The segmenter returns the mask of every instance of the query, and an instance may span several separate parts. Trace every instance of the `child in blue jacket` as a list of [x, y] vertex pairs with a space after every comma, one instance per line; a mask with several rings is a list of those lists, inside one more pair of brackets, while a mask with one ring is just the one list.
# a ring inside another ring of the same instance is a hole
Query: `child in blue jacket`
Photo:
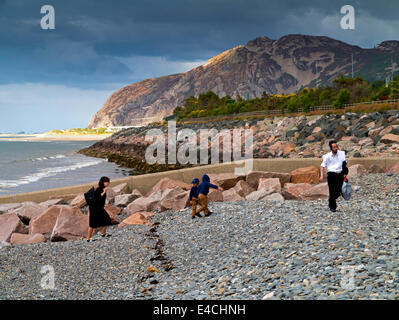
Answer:
[[208, 198], [207, 196], [209, 192], [209, 188], [218, 189], [219, 191], [223, 191], [224, 190], [216, 185], [210, 183], [210, 179], [208, 175], [204, 174], [202, 178], [202, 181], [199, 187], [198, 201], [200, 205], [200, 208], [195, 212], [199, 214], [202, 210], [203, 211], [205, 216], [209, 216], [211, 213], [208, 208], [207, 206], [208, 202]]
[[195, 217], [195, 216], [202, 217], [199, 213], [196, 213], [196, 209], [198, 201], [199, 187], [198, 188], [199, 183], [199, 179], [197, 178], [196, 178], [192, 180], [192, 185], [189, 196], [190, 203], [192, 206], [192, 219], [196, 218]]

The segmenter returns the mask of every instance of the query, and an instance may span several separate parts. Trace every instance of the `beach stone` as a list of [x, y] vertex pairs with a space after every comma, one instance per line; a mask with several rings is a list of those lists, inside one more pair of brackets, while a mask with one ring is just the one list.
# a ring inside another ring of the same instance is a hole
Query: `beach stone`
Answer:
[[12, 245], [9, 243], [4, 241], [0, 241], [0, 249], [4, 248], [5, 247], [9, 247]]
[[140, 211], [152, 211], [156, 209], [158, 207], [159, 201], [150, 197], [141, 197], [135, 200], [126, 207], [126, 211], [128, 215], [132, 215], [133, 214]]
[[321, 183], [313, 186], [309, 189], [300, 194], [300, 198], [303, 200], [310, 200], [325, 199], [329, 197], [329, 193], [328, 184], [326, 181], [325, 183]]
[[39, 233], [42, 234], [51, 233], [54, 227], [61, 210], [62, 206], [58, 205], [54, 205], [45, 210], [44, 212], [37, 216], [32, 219], [31, 220], [29, 224], [29, 234], [35, 234]]
[[84, 197], [84, 193], [80, 193], [82, 194], [79, 194], [70, 202], [70, 206], [74, 207], [81, 208], [86, 205], [86, 201]]
[[308, 190], [312, 188], [312, 185], [308, 183], [298, 183], [292, 184], [294, 183], [287, 183], [284, 187], [284, 188], [282, 192], [283, 195], [286, 200], [302, 200], [300, 196], [303, 193]]
[[142, 196], [138, 195], [139, 194], [122, 194], [120, 195], [116, 195], [114, 199], [114, 205], [117, 206], [125, 207], [132, 202]]
[[114, 187], [112, 187], [113, 192], [114, 190], [115, 196], [117, 195], [126, 194], [130, 193], [130, 188], [128, 184], [126, 183], [121, 183], [123, 184], [119, 184]]
[[302, 183], [315, 184], [319, 183], [319, 169], [315, 166], [309, 166], [307, 167], [299, 168], [292, 171], [291, 174], [291, 183]]
[[389, 133], [389, 134], [384, 135], [380, 140], [380, 142], [386, 144], [395, 143], [399, 143], [399, 135]]
[[371, 165], [367, 168], [367, 172], [370, 173], [384, 173], [384, 169], [377, 165], [373, 164]]
[[178, 187], [179, 187], [185, 190], [189, 190], [191, 189], [191, 185], [183, 182], [181, 181], [175, 180], [168, 178], [163, 178], [148, 191], [146, 195], [148, 197], [152, 194], [158, 191], [162, 191], [168, 189], [172, 189]]
[[222, 202], [223, 200], [223, 192], [216, 189], [210, 188], [208, 195], [208, 201], [211, 202]]
[[231, 189], [226, 190], [222, 192], [223, 196], [223, 201], [233, 202], [236, 201], [241, 201], [245, 200], [242, 196], [238, 194], [237, 190], [235, 188], [231, 188]]
[[46, 201], [39, 203], [39, 204], [48, 208], [54, 205], [63, 205], [67, 204], [67, 200], [66, 202], [65, 200], [61, 198], [59, 199], [50, 199]]
[[14, 233], [11, 235], [10, 242], [11, 244], [16, 245], [23, 244], [38, 243], [42, 243], [46, 242], [46, 240], [45, 236], [39, 233], [33, 234], [28, 234]]
[[279, 141], [277, 142], [268, 148], [269, 150], [273, 155], [278, 157], [283, 155], [287, 155], [295, 150], [296, 145], [294, 143], [290, 142], [285, 142]]
[[134, 195], [138, 195], [136, 196], [142, 197], [143, 195], [138, 189], [134, 189], [131, 194]]
[[259, 171], [251, 171], [246, 177], [246, 181], [250, 186], [256, 190], [258, 189], [259, 180], [262, 178], [279, 178], [281, 186], [284, 186], [285, 183], [289, 183], [292, 176], [288, 173], [271, 172]]
[[255, 201], [260, 200], [269, 195], [273, 193], [274, 191], [271, 189], [261, 189], [256, 191], [255, 191], [248, 195], [245, 199], [248, 201]]
[[75, 240], [87, 237], [89, 223], [89, 219], [88, 215], [83, 214], [81, 210], [77, 207], [62, 207], [55, 224], [50, 238], [52, 242], [57, 241], [62, 241]]
[[2, 214], [9, 211], [16, 209], [22, 206], [22, 204], [20, 203], [8, 203], [6, 204], [0, 204], [0, 214]]
[[49, 196], [49, 200], [57, 199], [61, 198], [64, 202], [65, 204], [69, 202], [68, 201], [72, 200], [77, 197], [77, 194], [65, 194], [63, 195], [57, 195]]
[[270, 189], [274, 192], [281, 193], [282, 190], [280, 180], [279, 178], [261, 178], [259, 179], [258, 190], [263, 189]]
[[390, 173], [395, 173], [399, 172], [399, 162], [398, 162], [393, 165], [387, 167], [384, 171], [385, 173], [392, 172]]
[[114, 200], [117, 194], [113, 189], [114, 188], [108, 187], [107, 188], [106, 195], [106, 199], [105, 203], [108, 204], [114, 204]]
[[284, 197], [279, 193], [273, 193], [271, 194], [266, 196], [261, 200], [268, 201], [284, 201]]
[[21, 220], [16, 213], [11, 212], [9, 213], [5, 213], [1, 215], [0, 216], [0, 241], [9, 242], [10, 242], [11, 235], [14, 233], [20, 233], [27, 234], [28, 232], [28, 228], [23, 224]]
[[390, 126], [388, 126], [382, 130], [381, 130], [379, 134], [380, 136], [384, 136], [388, 134], [392, 131], [393, 128], [391, 124]]
[[364, 165], [360, 164], [354, 164], [356, 165], [349, 166], [348, 169], [348, 173], [347, 177], [350, 178], [352, 178], [359, 175], [367, 173], [367, 171]]
[[154, 213], [146, 212], [137, 212], [124, 219], [118, 226], [118, 228], [121, 228], [130, 225], [150, 225], [148, 218], [155, 214]]
[[234, 187], [234, 188], [238, 194], [239, 195], [244, 198], [249, 194], [254, 191], [255, 191], [246, 181], [242, 180], [240, 180]]
[[189, 191], [183, 191], [183, 193], [181, 188], [176, 188], [178, 189], [170, 189], [171, 191], [164, 195], [160, 203], [160, 210], [161, 212], [167, 210], [180, 210], [186, 208], [189, 204]]
[[372, 138], [368, 137], [367, 137], [365, 138], [364, 138], [360, 140], [359, 140], [358, 144], [362, 146], [363, 147], [369, 146], [373, 146], [374, 144], [374, 140]]
[[28, 224], [31, 219], [41, 214], [46, 210], [47, 210], [47, 207], [33, 202], [24, 202], [21, 207], [13, 211], [20, 217], [20, 219], [26, 224]]
[[111, 224], [119, 224], [120, 222], [116, 215], [119, 215], [121, 213], [122, 209], [113, 205], [109, 204], [106, 204], [104, 207], [104, 208], [108, 214], [111, 219]]
[[234, 187], [239, 181], [244, 180], [245, 180], [245, 175], [236, 175], [232, 173], [222, 173], [220, 174], [209, 174], [210, 179], [211, 183], [215, 184], [219, 186], [225, 190], [227, 190]]

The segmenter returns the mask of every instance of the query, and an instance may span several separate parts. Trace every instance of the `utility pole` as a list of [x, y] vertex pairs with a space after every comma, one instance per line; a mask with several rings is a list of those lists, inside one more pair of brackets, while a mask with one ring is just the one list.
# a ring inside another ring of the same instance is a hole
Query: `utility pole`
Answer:
[[353, 63], [354, 65], [353, 58], [353, 52], [351, 56], [352, 58], [352, 78], [354, 78], [354, 70]]

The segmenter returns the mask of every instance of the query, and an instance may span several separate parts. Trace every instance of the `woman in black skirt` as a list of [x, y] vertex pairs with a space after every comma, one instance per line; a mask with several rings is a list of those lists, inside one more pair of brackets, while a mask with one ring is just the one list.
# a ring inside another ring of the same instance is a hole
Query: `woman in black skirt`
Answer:
[[87, 242], [94, 241], [91, 239], [93, 232], [93, 228], [101, 228], [102, 233], [102, 237], [108, 237], [111, 235], [106, 233], [107, 226], [111, 224], [111, 220], [108, 214], [104, 208], [106, 199], [106, 194], [107, 188], [111, 180], [107, 177], [101, 177], [100, 182], [99, 180], [98, 186], [95, 190], [94, 203], [91, 205], [89, 205], [89, 226], [88, 233]]

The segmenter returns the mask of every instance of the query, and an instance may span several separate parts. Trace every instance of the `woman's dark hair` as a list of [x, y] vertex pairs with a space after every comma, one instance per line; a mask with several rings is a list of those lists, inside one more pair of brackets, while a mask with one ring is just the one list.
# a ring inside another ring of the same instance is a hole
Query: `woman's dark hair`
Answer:
[[108, 177], [104, 176], [100, 178], [98, 185], [98, 186], [102, 188], [106, 187], [104, 185], [105, 182], [110, 182], [110, 179]]
[[332, 144], [337, 144], [337, 141], [333, 140], [329, 142], [329, 146], [332, 151]]

